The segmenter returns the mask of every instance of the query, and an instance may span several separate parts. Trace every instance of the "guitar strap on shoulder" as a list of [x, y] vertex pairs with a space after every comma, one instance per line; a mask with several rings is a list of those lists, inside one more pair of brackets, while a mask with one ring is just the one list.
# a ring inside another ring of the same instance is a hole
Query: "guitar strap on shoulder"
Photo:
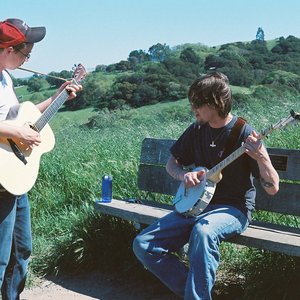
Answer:
[[227, 141], [225, 145], [225, 147], [221, 160], [225, 159], [231, 152], [233, 152], [234, 147], [241, 133], [243, 127], [246, 123], [246, 120], [241, 117], [238, 117], [232, 129]]

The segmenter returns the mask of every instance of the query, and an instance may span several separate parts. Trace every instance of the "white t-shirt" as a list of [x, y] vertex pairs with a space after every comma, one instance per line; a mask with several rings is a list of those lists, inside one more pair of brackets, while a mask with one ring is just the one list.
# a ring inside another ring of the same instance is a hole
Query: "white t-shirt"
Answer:
[[19, 102], [13, 89], [13, 85], [12, 80], [7, 71], [2, 71], [2, 79], [0, 82], [0, 121], [2, 120], [15, 118], [17, 114], [19, 106]]

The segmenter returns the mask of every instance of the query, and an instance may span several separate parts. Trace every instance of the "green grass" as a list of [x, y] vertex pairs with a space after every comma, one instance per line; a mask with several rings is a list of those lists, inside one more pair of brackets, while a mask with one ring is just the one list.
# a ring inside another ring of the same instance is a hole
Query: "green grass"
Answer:
[[278, 42], [279, 39], [275, 39], [266, 41], [267, 43], [267, 47], [270, 51], [273, 47], [275, 47]]
[[245, 87], [235, 86], [231, 86], [231, 88], [233, 95], [238, 93], [243, 94], [251, 94], [253, 92], [251, 88]]
[[53, 95], [56, 91], [57, 89], [53, 87], [49, 87], [42, 89], [38, 92], [29, 92], [27, 86], [16, 87], [16, 93], [18, 97], [20, 102], [30, 101], [34, 103], [38, 103]]
[[[137, 232], [133, 225], [125, 221], [102, 216], [94, 212], [93, 206], [95, 199], [100, 197], [100, 186], [102, 174], [113, 174], [113, 193], [115, 198], [137, 197], [142, 199], [146, 197], [162, 198], [158, 195], [148, 195], [137, 189], [137, 174], [141, 144], [145, 137], [169, 138], [176, 139], [194, 119], [190, 111], [187, 98], [174, 102], [166, 102], [134, 109], [117, 110], [113, 112], [88, 109], [72, 112], [59, 112], [50, 122], [56, 136], [56, 145], [53, 151], [42, 157], [39, 176], [34, 188], [30, 192], [34, 246], [33, 259], [30, 266], [31, 274], [40, 274], [67, 271], [89, 270], [93, 268], [108, 269], [113, 270], [117, 267], [121, 269], [132, 268], [132, 272], [139, 272], [141, 267], [133, 256], [130, 243]], [[261, 251], [246, 248], [242, 251], [234, 245], [224, 243], [222, 247], [222, 255], [221, 272], [232, 271], [252, 279], [256, 277], [264, 281], [263, 267], [273, 258], [279, 264], [271, 265], [273, 269], [284, 274], [286, 268], [290, 268], [295, 276], [295, 271], [299, 266], [298, 262], [282, 256], [279, 261], [277, 254], [265, 254]], [[299, 99], [288, 95], [265, 99], [258, 99], [249, 95], [249, 100], [234, 106], [233, 113], [243, 116], [259, 130], [288, 115], [291, 108], [299, 111]], [[267, 146], [293, 148], [299, 149], [299, 130], [275, 131], [266, 142]], [[96, 121], [97, 127], [90, 129], [84, 126], [92, 118]]]
[[66, 128], [70, 127], [79, 126], [87, 123], [89, 120], [95, 113], [93, 108], [86, 108], [81, 110], [75, 111], [67, 111], [61, 112], [54, 116], [50, 123], [52, 130], [56, 133], [66, 129]]

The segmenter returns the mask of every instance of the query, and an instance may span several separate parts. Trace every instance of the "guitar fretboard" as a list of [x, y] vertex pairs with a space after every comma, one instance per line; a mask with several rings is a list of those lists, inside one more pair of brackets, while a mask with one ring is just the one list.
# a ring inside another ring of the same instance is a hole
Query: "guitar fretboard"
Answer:
[[241, 156], [245, 152], [245, 148], [242, 146], [236, 150], [230, 154], [230, 155], [215, 166], [207, 172], [207, 177], [208, 179], [218, 173], [230, 164], [235, 160]]
[[68, 94], [66, 90], [63, 90], [59, 95], [43, 113], [33, 126], [39, 133], [44, 127], [51, 119], [63, 104], [67, 99], [69, 95]]
[[[245, 153], [245, 149], [243, 145], [233, 152], [227, 157], [211, 169], [207, 171], [207, 178], [213, 177], [217, 174], [221, 172], [221, 171], [235, 160]], [[281, 120], [277, 123], [265, 129], [260, 133], [259, 138], [261, 140], [276, 129], [279, 128], [284, 127], [288, 124], [294, 120], [294, 117], [290, 117], [284, 120]]]
[[[68, 98], [70, 96], [65, 88], [53, 101], [47, 108], [40, 117], [33, 125], [33, 127], [36, 131], [40, 132], [44, 127], [52, 118], [55, 114], [61, 107]], [[76, 82], [73, 78], [72, 83], [76, 83]]]

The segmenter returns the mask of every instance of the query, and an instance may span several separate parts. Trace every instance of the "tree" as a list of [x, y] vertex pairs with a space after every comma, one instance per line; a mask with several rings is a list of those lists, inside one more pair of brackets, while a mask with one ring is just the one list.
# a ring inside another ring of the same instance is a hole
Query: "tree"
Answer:
[[95, 68], [95, 72], [105, 72], [106, 71], [106, 67], [108, 66], [102, 64], [101, 65], [97, 65]]
[[171, 51], [169, 46], [165, 44], [163, 44], [157, 43], [157, 44], [150, 47], [148, 51], [150, 55], [152, 61], [156, 61], [160, 62], [164, 61]]
[[188, 47], [189, 48], [185, 48], [180, 54], [180, 59], [184, 61], [185, 62], [193, 63], [194, 64], [198, 64], [200, 61], [200, 59], [192, 48]]
[[201, 69], [200, 64], [196, 64], [189, 62], [185, 62], [180, 58], [167, 58], [163, 63], [163, 64], [166, 68], [181, 84], [186, 85], [190, 85], [193, 80], [199, 76]]
[[14, 86], [18, 86], [27, 85], [27, 81], [28, 81], [27, 79], [17, 78], [16, 78], [12, 76], [12, 81], [13, 79]]
[[128, 60], [133, 67], [139, 64], [143, 63], [147, 61], [150, 61], [150, 55], [144, 51], [142, 50], [135, 50], [130, 52]]
[[72, 77], [72, 72], [70, 71], [64, 70], [60, 72], [50, 72], [49, 75], [54, 76], [59, 78], [48, 77], [46, 77], [46, 79], [50, 86], [54, 86], [58, 88], [60, 87], [63, 82], [61, 79], [59, 79], [57, 78], [71, 79]]
[[293, 36], [289, 36], [285, 39], [284, 37], [280, 37], [277, 45], [275, 46], [271, 49], [272, 53], [285, 54], [289, 54], [287, 53], [294, 52], [299, 53], [300, 51], [300, 39]]
[[28, 81], [28, 91], [33, 92], [38, 92], [42, 89], [46, 87], [48, 85], [46, 80], [43, 77], [34, 75]]
[[207, 56], [204, 63], [205, 69], [208, 70], [212, 68], [217, 69], [215, 68], [220, 68], [226, 66], [227, 62], [225, 59], [217, 55], [211, 54]]
[[259, 41], [264, 41], [264, 32], [262, 28], [260, 27], [259, 27], [256, 34], [256, 40]]
[[107, 66], [106, 68], [106, 72], [113, 72], [117, 71], [120, 72], [124, 72], [130, 70], [131, 68], [130, 62], [126, 60], [121, 60], [120, 62], [113, 64]]

